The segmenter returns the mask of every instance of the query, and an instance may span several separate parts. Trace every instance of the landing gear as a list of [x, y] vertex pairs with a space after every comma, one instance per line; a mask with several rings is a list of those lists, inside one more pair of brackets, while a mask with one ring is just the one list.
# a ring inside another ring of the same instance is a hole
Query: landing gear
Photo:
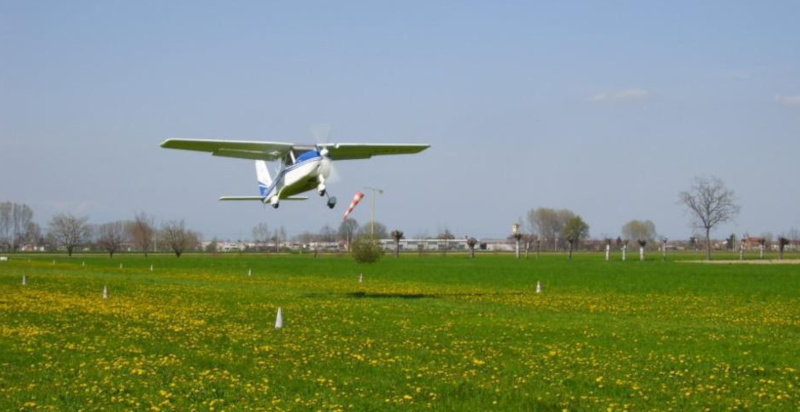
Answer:
[[324, 183], [320, 183], [317, 188], [319, 196], [325, 196], [327, 193], [326, 187]]
[[279, 197], [277, 196], [273, 196], [270, 201], [271, 204], [274, 209], [277, 209], [279, 206]]
[[337, 200], [335, 196], [329, 196], [327, 202], [327, 206], [331, 209], [333, 209], [335, 207], [336, 203]]

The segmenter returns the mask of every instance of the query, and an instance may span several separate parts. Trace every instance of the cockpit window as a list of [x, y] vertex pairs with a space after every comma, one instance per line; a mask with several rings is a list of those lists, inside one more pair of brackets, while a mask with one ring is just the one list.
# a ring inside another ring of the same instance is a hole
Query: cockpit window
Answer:
[[319, 152], [315, 151], [317, 150], [311, 150], [313, 151], [308, 151], [303, 153], [299, 156], [297, 158], [295, 163], [299, 163], [306, 160], [314, 158], [319, 156]]

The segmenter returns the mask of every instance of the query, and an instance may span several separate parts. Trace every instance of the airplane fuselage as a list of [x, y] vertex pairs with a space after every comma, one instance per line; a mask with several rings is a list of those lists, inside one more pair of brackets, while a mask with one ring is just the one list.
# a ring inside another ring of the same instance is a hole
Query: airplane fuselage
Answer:
[[316, 189], [320, 189], [321, 183], [324, 191], [324, 183], [330, 174], [330, 161], [326, 159], [317, 151], [309, 151], [297, 157], [296, 161], [282, 169], [269, 188], [264, 198], [264, 203], [274, 203], [279, 200], [283, 199]]

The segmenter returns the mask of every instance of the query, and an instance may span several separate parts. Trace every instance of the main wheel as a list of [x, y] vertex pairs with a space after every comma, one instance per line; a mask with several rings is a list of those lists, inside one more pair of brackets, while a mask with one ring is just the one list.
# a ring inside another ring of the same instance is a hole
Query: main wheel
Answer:
[[327, 202], [327, 206], [331, 209], [332, 209], [335, 207], [336, 203], [336, 197], [334, 196], [335, 197], [330, 197]]

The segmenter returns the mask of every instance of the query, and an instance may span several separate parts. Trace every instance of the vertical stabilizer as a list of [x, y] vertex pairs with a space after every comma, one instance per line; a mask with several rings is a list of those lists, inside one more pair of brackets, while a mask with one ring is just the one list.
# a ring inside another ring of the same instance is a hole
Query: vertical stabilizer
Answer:
[[255, 163], [258, 183], [261, 196], [265, 197], [267, 194], [270, 186], [272, 182], [272, 179], [269, 173], [266, 161], [260, 160], [256, 160]]

